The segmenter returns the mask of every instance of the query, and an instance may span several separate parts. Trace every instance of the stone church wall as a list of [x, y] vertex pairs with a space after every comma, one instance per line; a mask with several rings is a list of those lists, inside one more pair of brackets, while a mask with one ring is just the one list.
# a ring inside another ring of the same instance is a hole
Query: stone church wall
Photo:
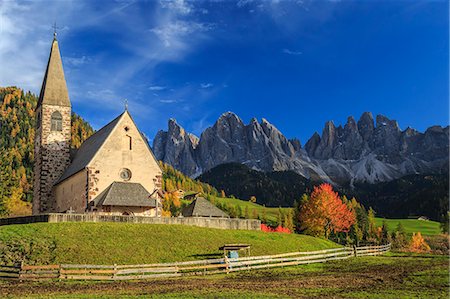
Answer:
[[[133, 183], [140, 183], [148, 192], [152, 193], [160, 184], [161, 171], [156, 161], [152, 156], [144, 140], [128, 114], [125, 114], [122, 119], [89, 164], [89, 202], [93, 199], [110, 185], [113, 181], [125, 181]], [[120, 177], [120, 171], [128, 168], [131, 172], [131, 177], [128, 181]]]
[[[61, 176], [70, 163], [70, 147], [71, 125], [71, 108], [49, 105], [44, 105], [36, 112], [41, 113], [41, 122], [40, 126], [36, 131], [35, 159], [36, 163], [34, 171], [35, 174], [34, 183], [33, 214], [45, 213], [58, 211], [56, 208], [56, 202], [53, 191], [53, 185]], [[57, 111], [62, 114], [62, 131], [51, 131], [51, 115]]]
[[86, 209], [87, 205], [87, 201], [86, 197], [87, 191], [87, 171], [83, 170], [65, 180], [56, 186], [55, 187], [56, 207], [56, 211], [60, 212], [64, 212], [72, 209], [76, 213], [84, 213]]
[[21, 224], [39, 222], [50, 222], [54, 223], [67, 222], [108, 222], [131, 223], [162, 224], [168, 224], [183, 225], [203, 227], [223, 229], [244, 230], [260, 230], [261, 220], [251, 219], [200, 217], [153, 217], [131, 216], [116, 216], [96, 214], [52, 214], [43, 215], [5, 218], [0, 218], [0, 225]]

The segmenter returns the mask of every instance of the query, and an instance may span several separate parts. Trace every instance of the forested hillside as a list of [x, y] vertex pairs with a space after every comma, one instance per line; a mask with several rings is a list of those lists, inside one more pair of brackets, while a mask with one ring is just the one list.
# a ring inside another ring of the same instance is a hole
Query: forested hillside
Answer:
[[292, 207], [295, 200], [299, 199], [302, 194], [309, 192], [313, 188], [313, 184], [305, 178], [298, 174], [292, 171], [268, 172], [266, 173], [254, 170], [245, 165], [237, 163], [226, 163], [218, 166], [202, 174], [199, 178], [200, 181], [210, 184], [220, 190], [224, 190], [227, 195], [233, 195], [244, 200], [248, 200], [254, 196], [257, 203], [275, 207], [281, 206], [288, 207]]
[[[449, 181], [448, 174], [426, 175], [415, 174], [407, 176], [387, 182], [372, 184], [355, 184], [352, 188], [348, 186], [340, 186], [335, 188], [339, 193], [356, 198], [367, 207], [373, 207], [379, 216], [391, 218], [406, 218], [412, 216], [426, 216], [431, 219], [439, 221], [444, 217], [449, 205], [448, 188]], [[303, 194], [311, 191], [314, 185], [320, 184], [320, 182], [309, 181], [301, 176], [291, 171], [269, 172], [265, 173], [251, 169], [246, 165], [234, 163], [230, 163], [217, 166], [206, 172], [199, 177], [200, 181], [208, 183], [220, 190], [224, 190], [227, 195], [231, 195], [246, 200], [253, 196], [257, 197], [256, 202], [262, 205], [276, 207], [280, 206], [291, 207]]]
[[[25, 92], [17, 87], [0, 87], [0, 215], [11, 214], [17, 215], [30, 213], [30, 204], [32, 200], [34, 152], [34, 136], [35, 114], [34, 110], [38, 99], [35, 95], [29, 92]], [[71, 147], [78, 148], [85, 139], [94, 133], [94, 129], [78, 115], [72, 114], [72, 132]]]
[[185, 175], [168, 164], [164, 163], [160, 161], [159, 163], [161, 168], [163, 172], [163, 191], [170, 192], [179, 189], [186, 191], [193, 191], [201, 193], [206, 194], [217, 196], [218, 192], [215, 188], [210, 185], [191, 178]]

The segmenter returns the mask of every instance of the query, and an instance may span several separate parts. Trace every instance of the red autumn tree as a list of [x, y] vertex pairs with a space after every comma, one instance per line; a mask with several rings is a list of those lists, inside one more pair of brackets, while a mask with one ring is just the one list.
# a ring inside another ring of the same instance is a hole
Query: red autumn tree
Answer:
[[349, 231], [351, 226], [355, 223], [355, 215], [341, 199], [337, 193], [333, 191], [331, 184], [321, 184], [320, 186], [315, 187], [309, 198], [302, 202], [300, 214], [302, 228], [308, 233], [314, 235], [324, 235], [325, 237], [329, 237], [330, 233], [347, 232]]

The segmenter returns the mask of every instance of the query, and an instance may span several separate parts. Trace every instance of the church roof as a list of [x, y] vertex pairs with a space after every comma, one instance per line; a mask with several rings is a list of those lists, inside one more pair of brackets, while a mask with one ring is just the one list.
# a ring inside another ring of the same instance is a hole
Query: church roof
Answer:
[[69, 97], [65, 78], [63, 68], [61, 57], [58, 45], [58, 42], [55, 37], [52, 44], [48, 62], [40, 93], [37, 108], [43, 104], [63, 106], [70, 107], [71, 105]]
[[94, 155], [96, 154], [112, 131], [118, 123], [121, 118], [128, 111], [126, 111], [95, 133], [82, 143], [81, 147], [77, 151], [74, 156], [72, 162], [55, 185], [58, 184], [73, 175], [87, 167], [89, 162], [93, 159]]
[[94, 206], [133, 206], [152, 207], [156, 207], [157, 203], [156, 199], [150, 198], [150, 194], [140, 183], [120, 182], [114, 182], [97, 196], [94, 200]]
[[189, 205], [182, 210], [182, 215], [185, 217], [216, 217], [227, 218], [230, 216], [224, 212], [211, 203], [203, 197], [199, 197], [195, 200]]

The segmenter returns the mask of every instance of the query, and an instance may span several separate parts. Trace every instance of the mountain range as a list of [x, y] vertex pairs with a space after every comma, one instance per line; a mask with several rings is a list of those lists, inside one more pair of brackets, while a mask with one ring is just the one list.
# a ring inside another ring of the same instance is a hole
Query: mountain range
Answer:
[[199, 138], [193, 134], [187, 132], [173, 119], [169, 119], [167, 131], [159, 130], [153, 141], [153, 150], [156, 158], [171, 165], [189, 176], [196, 177], [217, 165], [234, 162], [244, 164], [253, 169], [266, 172], [291, 170], [312, 181], [323, 181], [335, 184], [352, 186], [357, 183], [369, 183], [388, 182], [407, 175], [418, 174], [436, 174], [449, 173], [449, 127], [432, 126], [423, 133], [409, 127], [402, 131], [397, 122], [379, 114], [375, 120], [370, 112], [364, 112], [357, 122], [351, 115], [344, 126], [335, 126], [331, 120], [326, 123], [321, 135], [315, 132], [303, 147], [298, 139], [288, 139], [272, 124], [264, 118], [259, 122], [255, 117], [246, 125], [235, 113], [227, 112], [220, 116], [213, 126], [204, 130]]

